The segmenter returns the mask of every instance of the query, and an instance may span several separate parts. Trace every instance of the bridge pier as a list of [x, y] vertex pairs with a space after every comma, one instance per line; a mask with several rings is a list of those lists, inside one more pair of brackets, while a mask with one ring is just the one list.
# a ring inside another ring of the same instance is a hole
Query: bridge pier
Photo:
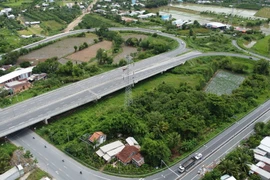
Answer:
[[47, 126], [48, 122], [48, 118], [47, 117], [44, 121], [44, 122]]

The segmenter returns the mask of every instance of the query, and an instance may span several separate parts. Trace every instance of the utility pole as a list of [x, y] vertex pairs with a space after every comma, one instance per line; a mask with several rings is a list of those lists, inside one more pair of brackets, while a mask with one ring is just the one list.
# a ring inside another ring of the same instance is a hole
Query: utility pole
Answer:
[[[131, 64], [132, 66], [133, 62], [130, 56], [129, 55], [126, 57], [127, 65], [126, 69], [123, 69], [123, 73], [125, 70], [127, 75], [126, 77], [126, 81], [125, 96], [125, 108], [129, 107], [132, 103], [133, 102], [132, 97], [132, 87], [134, 84], [134, 73], [132, 68], [131, 70]], [[123, 76], [124, 78], [124, 75]]]

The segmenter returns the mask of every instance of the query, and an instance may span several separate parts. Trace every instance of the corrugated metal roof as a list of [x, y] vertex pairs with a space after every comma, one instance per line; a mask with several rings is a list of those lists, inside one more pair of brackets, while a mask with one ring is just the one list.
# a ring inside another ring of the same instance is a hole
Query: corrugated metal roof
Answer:
[[250, 166], [251, 171], [252, 171], [263, 177], [267, 179], [270, 179], [270, 173], [260, 168], [253, 164]]
[[4, 83], [5, 82], [21, 75], [24, 74], [32, 72], [32, 69], [35, 67], [33, 66], [26, 68], [21, 68], [12, 72], [7, 74], [0, 77], [0, 84]]
[[101, 147], [100, 146], [100, 151], [101, 149], [103, 153], [106, 153], [121, 146], [124, 146], [124, 144], [120, 141], [119, 140], [114, 142]]

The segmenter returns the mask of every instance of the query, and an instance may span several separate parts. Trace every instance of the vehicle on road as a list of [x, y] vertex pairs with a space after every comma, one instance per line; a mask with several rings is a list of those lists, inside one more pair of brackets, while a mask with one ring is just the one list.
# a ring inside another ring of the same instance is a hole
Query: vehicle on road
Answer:
[[196, 161], [200, 160], [202, 158], [202, 154], [200, 153], [196, 153], [195, 156], [192, 157], [186, 161], [181, 165], [179, 166], [178, 171], [181, 173], [185, 172], [185, 171], [193, 165], [194, 165]]

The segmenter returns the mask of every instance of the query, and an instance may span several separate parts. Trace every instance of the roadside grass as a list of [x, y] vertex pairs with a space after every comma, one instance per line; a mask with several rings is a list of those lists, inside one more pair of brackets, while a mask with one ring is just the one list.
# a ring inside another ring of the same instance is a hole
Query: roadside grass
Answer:
[[44, 177], [49, 177], [50, 179], [50, 175], [44, 171], [40, 170], [42, 169], [37, 168], [36, 169], [32, 171], [30, 175], [28, 176], [27, 180], [36, 180], [40, 179]]
[[256, 12], [255, 16], [260, 17], [266, 18], [270, 18], [270, 8], [269, 7], [265, 7]]
[[257, 42], [251, 49], [258, 53], [263, 55], [268, 56], [270, 55], [270, 52], [268, 51], [269, 47], [269, 43], [268, 42], [270, 38], [270, 35], [267, 36], [262, 39], [257, 41]]
[[0, 140], [0, 145], [1, 143], [0, 150], [1, 154], [0, 157], [0, 161], [1, 163], [0, 168], [1, 166], [0, 170], [0, 174], [4, 173], [5, 172], [11, 168], [12, 168], [11, 163], [10, 163], [13, 152], [17, 149], [17, 147], [9, 142], [9, 141], [3, 139], [5, 138], [3, 138], [1, 139]]

